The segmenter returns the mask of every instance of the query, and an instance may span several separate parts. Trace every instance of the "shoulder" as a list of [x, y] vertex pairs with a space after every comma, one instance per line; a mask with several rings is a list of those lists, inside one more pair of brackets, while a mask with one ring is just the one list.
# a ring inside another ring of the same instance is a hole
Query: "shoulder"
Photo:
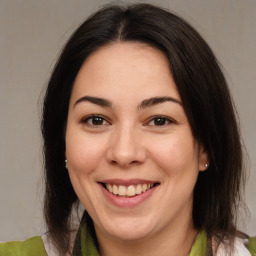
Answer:
[[[232, 254], [232, 256], [256, 256], [256, 237], [253, 237], [244, 239], [239, 238], [235, 238], [234, 245], [234, 250]], [[217, 256], [225, 256], [226, 254], [225, 246], [224, 246], [221, 244], [218, 249], [217, 254]]]
[[[256, 256], [256, 237], [248, 237], [248, 236], [244, 234], [243, 238], [237, 237], [235, 237], [234, 242], [234, 250], [231, 254], [233, 256]], [[207, 247], [207, 237], [206, 232], [202, 231], [198, 234], [198, 235], [193, 246], [191, 251], [190, 256], [201, 256], [206, 255]], [[219, 243], [217, 251], [215, 255], [218, 256], [227, 256], [228, 255], [229, 248], [226, 243]], [[214, 249], [217, 243], [215, 239], [213, 237], [212, 243], [212, 247], [213, 251], [215, 251]]]
[[28, 239], [24, 241], [15, 241], [4, 243], [0, 243], [0, 255], [3, 256], [29, 256], [33, 255], [42, 256], [47, 256], [42, 239], [40, 236], [36, 236]]

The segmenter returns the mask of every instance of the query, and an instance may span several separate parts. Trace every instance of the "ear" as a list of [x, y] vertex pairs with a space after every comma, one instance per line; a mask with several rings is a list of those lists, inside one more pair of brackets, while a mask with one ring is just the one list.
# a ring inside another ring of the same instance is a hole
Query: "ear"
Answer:
[[198, 167], [199, 171], [203, 171], [207, 170], [207, 169], [209, 166], [210, 165], [209, 160], [208, 152], [207, 152], [202, 144], [199, 144], [199, 158], [198, 165], [199, 165]]

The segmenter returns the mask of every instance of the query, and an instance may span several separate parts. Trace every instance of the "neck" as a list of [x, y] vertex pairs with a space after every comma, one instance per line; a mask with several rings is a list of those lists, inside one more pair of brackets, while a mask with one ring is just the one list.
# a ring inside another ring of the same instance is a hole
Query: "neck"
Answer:
[[127, 256], [133, 255], [144, 256], [153, 256], [157, 255], [166, 256], [187, 256], [190, 251], [198, 232], [193, 226], [192, 220], [182, 223], [182, 225], [177, 225], [169, 229], [161, 230], [153, 236], [146, 237], [141, 239], [130, 241], [119, 240], [108, 236], [104, 236], [104, 233], [95, 227], [97, 238], [98, 238], [100, 253], [101, 256], [120, 256], [118, 255]]

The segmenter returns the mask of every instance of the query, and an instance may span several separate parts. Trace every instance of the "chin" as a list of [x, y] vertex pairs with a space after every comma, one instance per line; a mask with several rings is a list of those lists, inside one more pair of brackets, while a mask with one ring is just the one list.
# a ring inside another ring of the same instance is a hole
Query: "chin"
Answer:
[[135, 229], [131, 230], [122, 230], [118, 229], [120, 230], [113, 230], [111, 233], [112, 237], [113, 237], [118, 240], [127, 241], [133, 241], [140, 240], [148, 236], [149, 232], [148, 232], [145, 230], [141, 230]]
[[153, 229], [152, 221], [149, 226], [148, 223], [146, 223], [140, 220], [133, 220], [127, 221], [127, 218], [126, 220], [120, 221], [120, 220], [116, 222], [115, 221], [111, 221], [110, 225], [103, 227], [108, 234], [114, 238], [119, 240], [128, 241], [140, 240], [148, 236], [152, 233]]

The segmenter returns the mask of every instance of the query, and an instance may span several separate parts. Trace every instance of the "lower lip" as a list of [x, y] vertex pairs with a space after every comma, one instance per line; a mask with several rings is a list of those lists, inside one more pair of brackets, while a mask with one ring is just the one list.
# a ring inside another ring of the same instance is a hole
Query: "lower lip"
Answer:
[[113, 204], [118, 207], [128, 208], [133, 207], [135, 207], [141, 204], [145, 201], [150, 198], [153, 192], [155, 191], [156, 187], [154, 187], [140, 194], [136, 195], [132, 197], [123, 197], [115, 195], [110, 192], [106, 189], [100, 184], [100, 186], [102, 189], [103, 193], [108, 200]]

